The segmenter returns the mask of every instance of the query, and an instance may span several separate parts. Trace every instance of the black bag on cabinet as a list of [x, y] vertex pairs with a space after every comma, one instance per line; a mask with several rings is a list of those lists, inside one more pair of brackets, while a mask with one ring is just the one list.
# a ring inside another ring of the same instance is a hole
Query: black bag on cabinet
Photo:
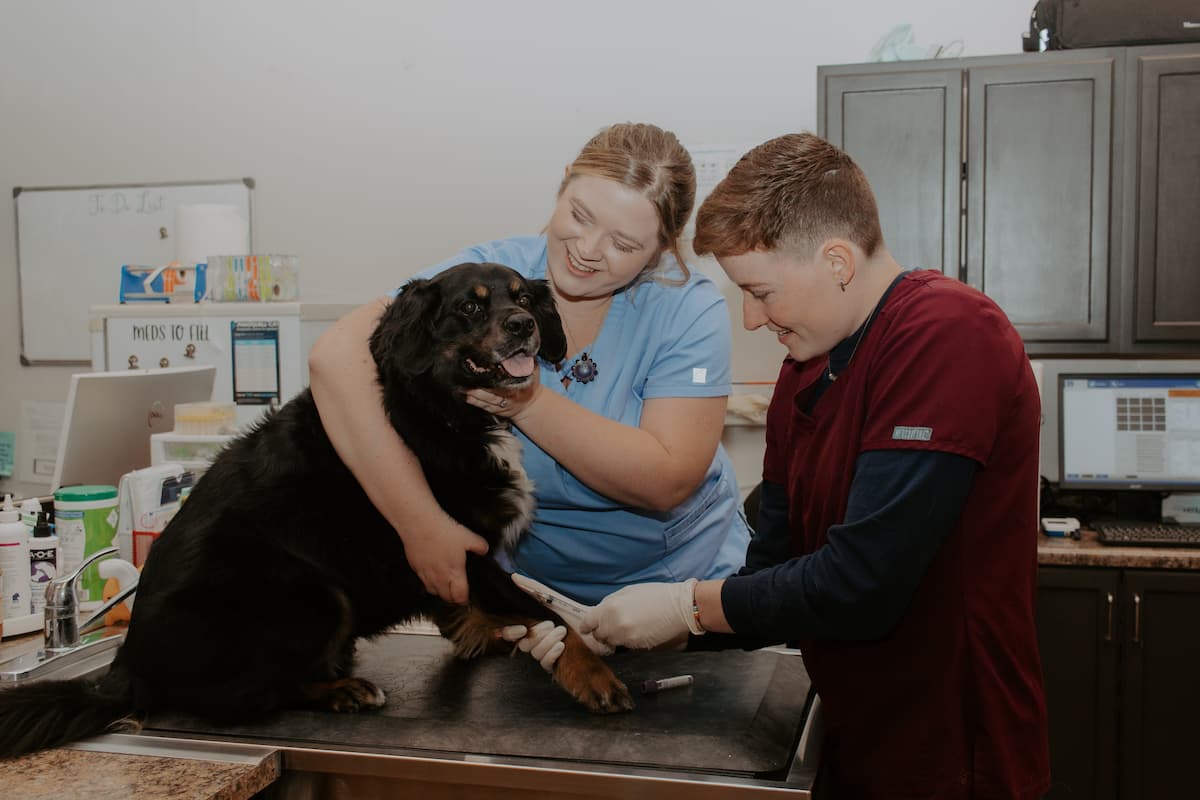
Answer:
[[1039, 51], [1038, 43], [1043, 29], [1048, 33], [1047, 49], [1054, 50], [1095, 47], [1186, 42], [1200, 42], [1200, 0], [1038, 0], [1032, 12], [1029, 33], [1024, 35], [1024, 50]]

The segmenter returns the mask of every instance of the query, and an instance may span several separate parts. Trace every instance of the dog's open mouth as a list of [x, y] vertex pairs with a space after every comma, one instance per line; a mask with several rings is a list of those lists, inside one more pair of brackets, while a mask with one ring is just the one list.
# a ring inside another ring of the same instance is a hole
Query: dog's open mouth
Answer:
[[500, 381], [507, 379], [523, 379], [529, 377], [533, 372], [536, 366], [534, 357], [523, 350], [521, 350], [491, 366], [482, 366], [470, 357], [465, 358], [465, 363], [469, 371], [478, 376], [490, 374]]

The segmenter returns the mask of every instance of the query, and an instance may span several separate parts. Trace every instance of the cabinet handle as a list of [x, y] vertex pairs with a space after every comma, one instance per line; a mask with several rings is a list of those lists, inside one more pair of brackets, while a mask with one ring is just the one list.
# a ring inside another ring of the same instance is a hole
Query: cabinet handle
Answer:
[[1110, 591], [1106, 597], [1106, 628], [1105, 641], [1110, 642], [1113, 640], [1113, 626], [1114, 596]]
[[1133, 597], [1134, 615], [1134, 621], [1133, 644], [1140, 644], [1141, 640], [1140, 629], [1141, 613], [1141, 600], [1140, 593], [1134, 593]]

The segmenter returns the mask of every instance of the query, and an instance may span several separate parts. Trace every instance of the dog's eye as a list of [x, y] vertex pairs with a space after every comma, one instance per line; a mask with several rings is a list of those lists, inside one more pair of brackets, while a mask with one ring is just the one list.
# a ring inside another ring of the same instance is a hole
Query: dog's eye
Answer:
[[531, 306], [532, 301], [530, 296], [526, 294], [521, 294], [516, 300], [517, 305], [523, 308], [527, 308]]
[[460, 314], [461, 313], [468, 316], [472, 316], [477, 313], [478, 313], [481, 307], [480, 304], [474, 301], [468, 300], [461, 303], [459, 307]]

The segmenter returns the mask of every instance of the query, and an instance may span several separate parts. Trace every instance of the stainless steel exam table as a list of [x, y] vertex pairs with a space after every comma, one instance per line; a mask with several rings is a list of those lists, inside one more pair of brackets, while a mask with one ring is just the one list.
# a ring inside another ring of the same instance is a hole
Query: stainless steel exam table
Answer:
[[[426, 800], [442, 797], [636, 797], [736, 798], [741, 797], [808, 797], [815, 771], [813, 748], [801, 740], [812, 703], [808, 675], [795, 651], [756, 651], [621, 653], [606, 659], [633, 693], [637, 707], [630, 713], [596, 716], [572, 700], [529, 656], [456, 660], [444, 638], [418, 633], [397, 633], [360, 643], [357, 673], [387, 691], [388, 705], [377, 711], [350, 715], [292, 711], [254, 725], [219, 727], [183, 715], [154, 715], [136, 740], [180, 747], [270, 746], [283, 752], [284, 776], [262, 796], [269, 798], [397, 797], [402, 790]], [[644, 679], [693, 674], [694, 685], [644, 696], [637, 691]]]

